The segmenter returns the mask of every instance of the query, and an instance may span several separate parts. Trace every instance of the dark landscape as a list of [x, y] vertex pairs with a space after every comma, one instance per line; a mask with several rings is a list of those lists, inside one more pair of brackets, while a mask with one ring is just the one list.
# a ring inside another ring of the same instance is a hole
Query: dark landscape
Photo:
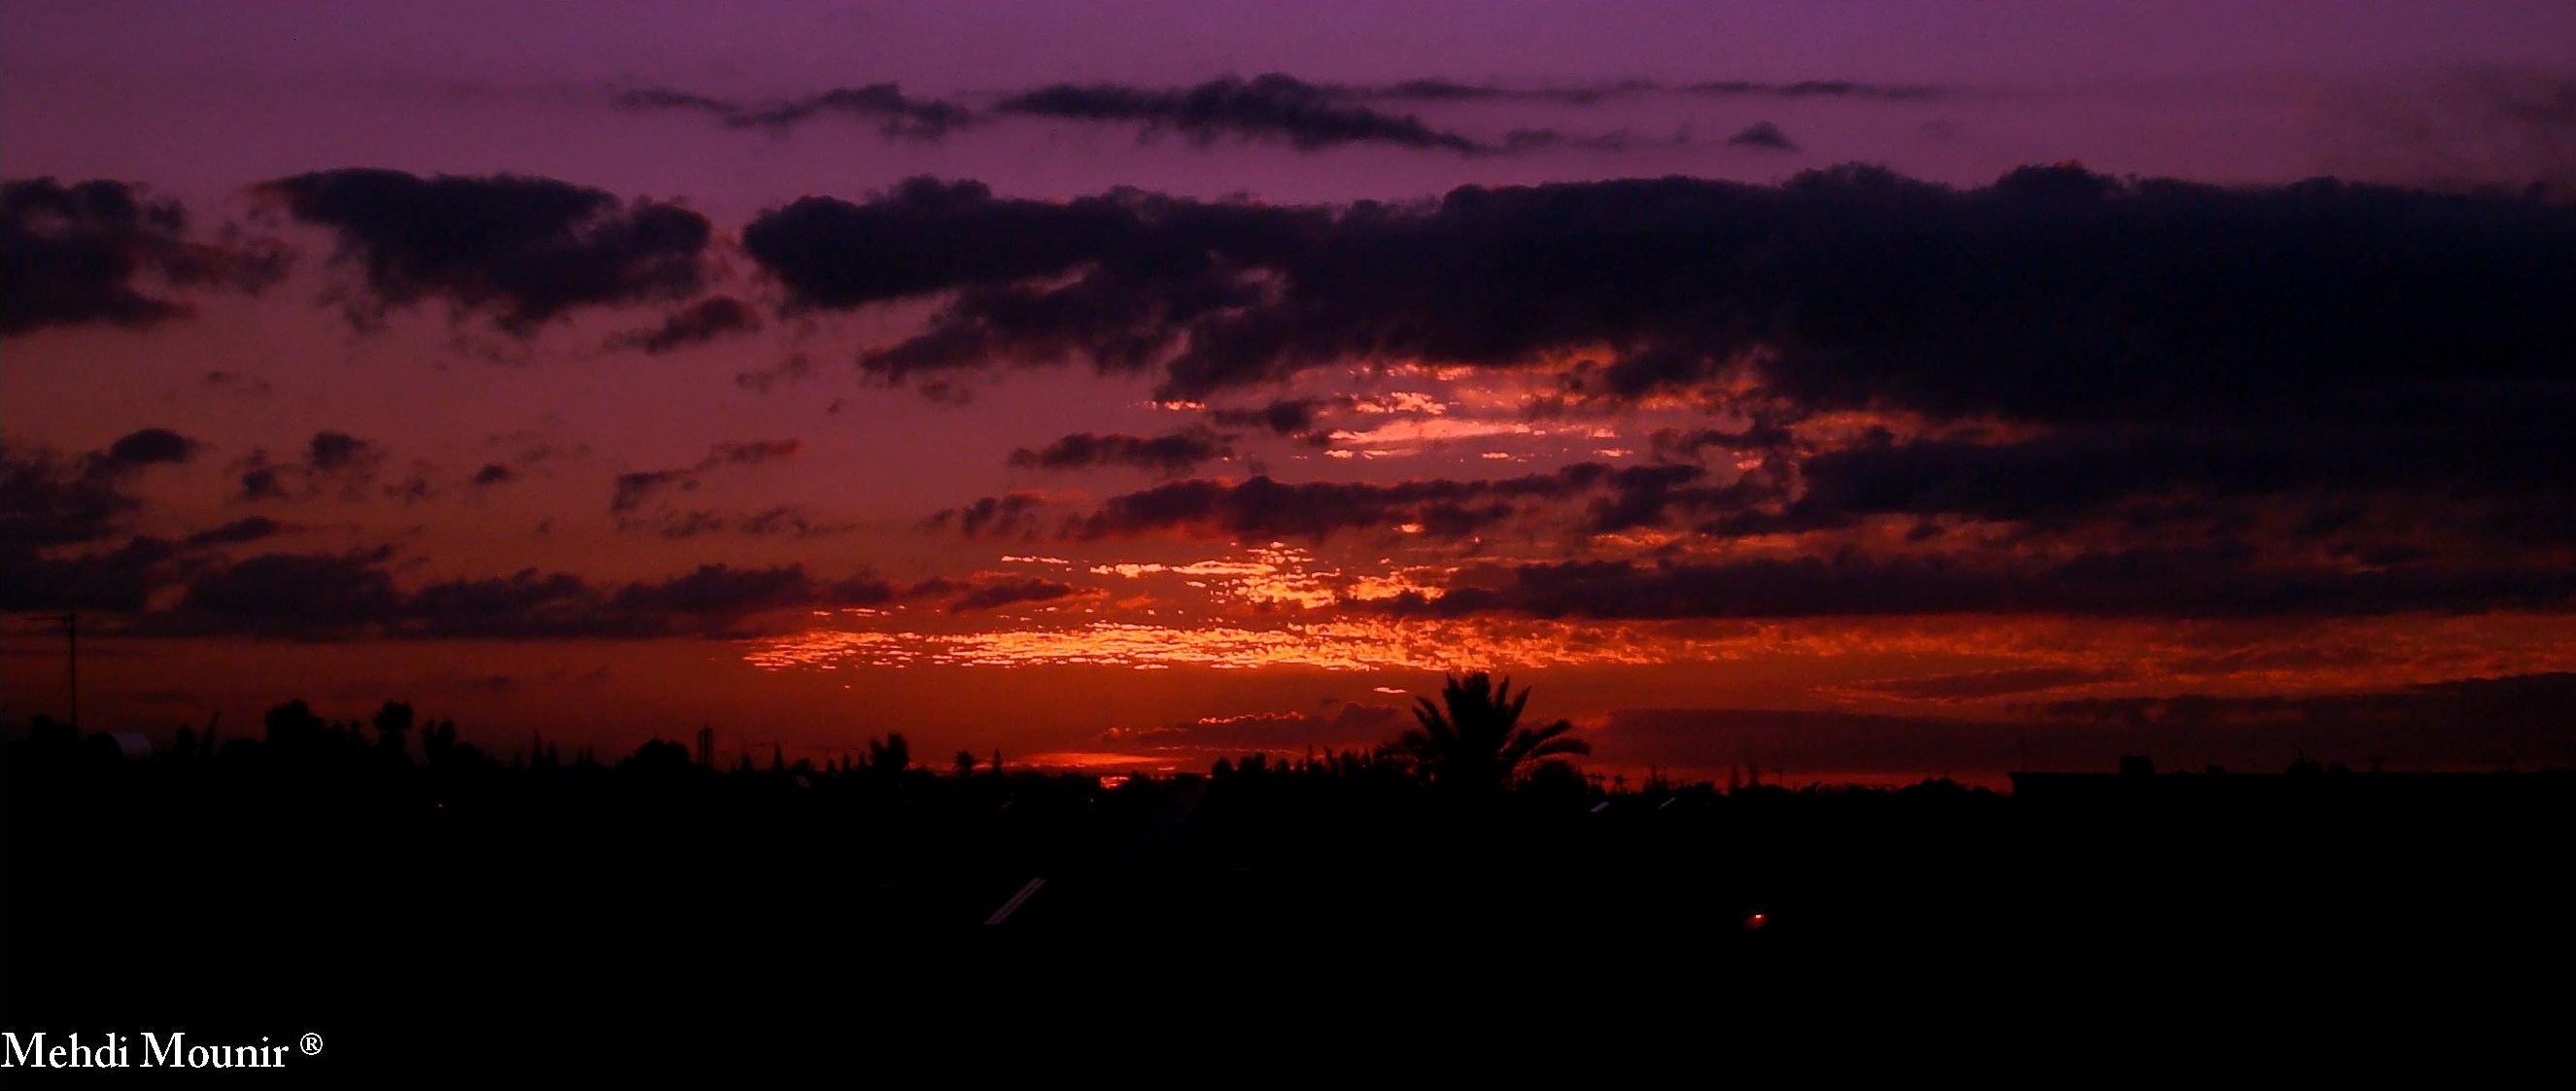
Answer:
[[[1314, 1007], [1395, 989], [1425, 1029], [1461, 1034], [1546, 997], [1581, 997], [1564, 1025], [1818, 1027], [1796, 1011], [1816, 1004], [1858, 1019], [1923, 987], [2039, 1034], [2071, 1016], [2149, 1020], [2167, 990], [2258, 989], [2276, 1024], [2334, 1034], [2394, 1022], [2417, 1032], [2475, 1015], [2492, 1034], [2546, 1019], [2542, 1009], [2484, 1010], [2492, 994], [2432, 1003], [2436, 989], [2549, 989], [2569, 965], [2572, 889], [2552, 859], [2576, 818], [2576, 773], [2382, 774], [2307, 763], [2278, 773], [2157, 773], [2143, 757], [2101, 774], [2027, 774], [2008, 795], [1935, 780], [1895, 789], [1651, 783], [1607, 792], [1553, 758], [1500, 774], [1478, 749], [1406, 747], [1220, 762], [1210, 774], [1112, 776], [911, 765], [901, 737], [871, 741], [872, 762], [709, 768], [679, 743], [656, 740], [610, 762], [534, 745], [505, 764], [390, 705], [371, 728], [319, 720], [299, 702], [274, 709], [256, 736], [196, 738], [146, 759], [48, 722], [0, 753], [10, 867], [7, 1019], [77, 1026], [303, 1027], [331, 1030], [340, 1063], [464, 1064], [453, 1042], [508, 1024], [625, 1043], [661, 1034], [710, 1035], [663, 1047], [671, 1058], [722, 1064], [734, 1035], [853, 1023], [944, 1042], [994, 1033], [1074, 1047], [1145, 1012], [1167, 1033], [1206, 1034], [1238, 1020], [1334, 1020]], [[1235, 1037], [1158, 1046], [1172, 1057], [1215, 1056]], [[550, 1038], [495, 1048], [534, 1060], [573, 1048]], [[2246, 1018], [2243, 996], [2207, 996], [2207, 1019]], [[1496, 708], [1468, 678], [1460, 725]]]

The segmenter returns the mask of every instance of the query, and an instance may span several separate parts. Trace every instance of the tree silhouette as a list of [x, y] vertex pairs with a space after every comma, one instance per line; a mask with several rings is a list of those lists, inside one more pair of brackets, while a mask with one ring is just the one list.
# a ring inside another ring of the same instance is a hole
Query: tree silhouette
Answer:
[[1397, 752], [1411, 758], [1417, 769], [1437, 784], [1456, 789], [1497, 790], [1512, 785], [1526, 767], [1553, 756], [1590, 754], [1589, 743], [1570, 734], [1573, 724], [1564, 719], [1534, 730], [1517, 726], [1530, 692], [1512, 693], [1508, 678], [1497, 684], [1483, 671], [1464, 676], [1447, 675], [1439, 704], [1422, 697], [1414, 713], [1421, 727], [1405, 732], [1394, 745]]
[[329, 729], [327, 721], [313, 713], [307, 702], [298, 699], [271, 708], [264, 717], [267, 741], [273, 746], [288, 749], [303, 749], [319, 745], [327, 735]]
[[911, 764], [908, 743], [900, 732], [890, 732], [882, 742], [871, 738], [868, 742], [868, 764], [870, 769], [882, 775], [898, 775]]
[[620, 763], [620, 771], [648, 779], [677, 782], [698, 774], [699, 770], [687, 748], [677, 741], [665, 741], [656, 737], [639, 746], [632, 756]]
[[380, 745], [386, 749], [399, 752], [404, 749], [405, 735], [415, 723], [414, 709], [408, 702], [387, 701], [373, 717], [373, 725], [379, 734]]

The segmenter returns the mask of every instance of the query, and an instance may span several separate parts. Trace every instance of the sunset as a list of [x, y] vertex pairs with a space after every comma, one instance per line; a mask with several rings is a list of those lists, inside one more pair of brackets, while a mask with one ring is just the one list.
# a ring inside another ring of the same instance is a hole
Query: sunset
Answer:
[[[1663, 815], [1752, 786], [1837, 798], [1936, 783], [1996, 809], [2073, 774], [2349, 771], [2442, 786], [2576, 765], [2576, 9], [2560, 4], [685, 4], [8, 3], [0, 24], [0, 742], [171, 764], [239, 740], [378, 748], [379, 805], [561, 807], [441, 765], [464, 750], [501, 777], [560, 767], [792, 779], [798, 791], [1021, 775], [1019, 795], [906, 796], [921, 858], [980, 837], [954, 816], [1071, 807], [1137, 861], [1217, 832], [1363, 826], [1359, 813], [1260, 811], [1226, 786], [1273, 767], [1439, 788], [1465, 775], [1436, 749], [1507, 707], [1476, 776], [1528, 815]], [[934, 890], [887, 918], [1058, 936], [1152, 899], [1019, 847], [866, 888]], [[1786, 895], [1726, 903], [1729, 946], [1826, 942]], [[1208, 858], [1264, 876], [1279, 842], [1254, 831]], [[1587, 851], [1611, 889], [1656, 855], [1624, 842]], [[17, 1031], [128, 1028], [59, 1022], [23, 987], [9, 997]], [[1329, 921], [1340, 877], [1295, 890]], [[12, 785], [68, 784], [26, 757]]]

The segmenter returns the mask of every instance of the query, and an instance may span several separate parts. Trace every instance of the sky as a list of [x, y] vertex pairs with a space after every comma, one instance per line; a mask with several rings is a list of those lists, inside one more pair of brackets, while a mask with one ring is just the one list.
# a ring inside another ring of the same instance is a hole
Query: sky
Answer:
[[1446, 671], [1494, 670], [1534, 689], [1529, 716], [1575, 721], [1603, 773], [1861, 783], [2108, 766], [2117, 755], [2272, 770], [2304, 757], [2391, 768], [2494, 769], [2576, 761], [2576, 445], [2576, 7], [2562, 4], [2, 4], [0, 17], [0, 724], [68, 712], [59, 612], [79, 613], [81, 720], [94, 730], [254, 732], [263, 709], [293, 697], [348, 720], [399, 699], [505, 756], [535, 739], [610, 756], [712, 727], [720, 753], [831, 760], [899, 730], [920, 754], [998, 751], [1020, 765], [1191, 770], [1226, 755], [1362, 746], [1393, 737]]

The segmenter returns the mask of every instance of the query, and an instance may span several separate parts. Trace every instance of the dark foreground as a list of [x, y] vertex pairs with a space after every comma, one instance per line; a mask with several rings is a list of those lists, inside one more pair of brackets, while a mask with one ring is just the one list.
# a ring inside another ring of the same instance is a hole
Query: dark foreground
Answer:
[[1115, 1065], [1349, 1048], [1505, 1072], [1539, 1057], [1724, 1060], [1781, 1027], [1864, 1044], [1887, 1025], [1971, 1027], [1975, 1048], [2028, 1050], [2048, 1025], [2171, 1045], [2155, 1024], [2278, 1042], [2317, 1032], [2430, 1036], [2467, 1018], [2499, 1049], [2563, 1016], [2576, 897], [2564, 880], [2576, 792], [2563, 774], [2408, 779], [2360, 774], [2060, 782], [2017, 798], [1939, 783], [1880, 792], [1553, 789], [1461, 798], [1367, 768], [1270, 768], [1105, 787], [1085, 778], [811, 770], [717, 774], [678, 761], [512, 769], [358, 753], [305, 761], [244, 747], [217, 759], [120, 761], [100, 748], [40, 753], [18, 744], [2, 767], [0, 1028], [62, 1034], [184, 1030], [197, 1042], [324, 1037], [325, 1053], [293, 1064], [348, 1074], [497, 1062], [720, 1064], [879, 1054], [967, 1068], [1041, 1055]]

